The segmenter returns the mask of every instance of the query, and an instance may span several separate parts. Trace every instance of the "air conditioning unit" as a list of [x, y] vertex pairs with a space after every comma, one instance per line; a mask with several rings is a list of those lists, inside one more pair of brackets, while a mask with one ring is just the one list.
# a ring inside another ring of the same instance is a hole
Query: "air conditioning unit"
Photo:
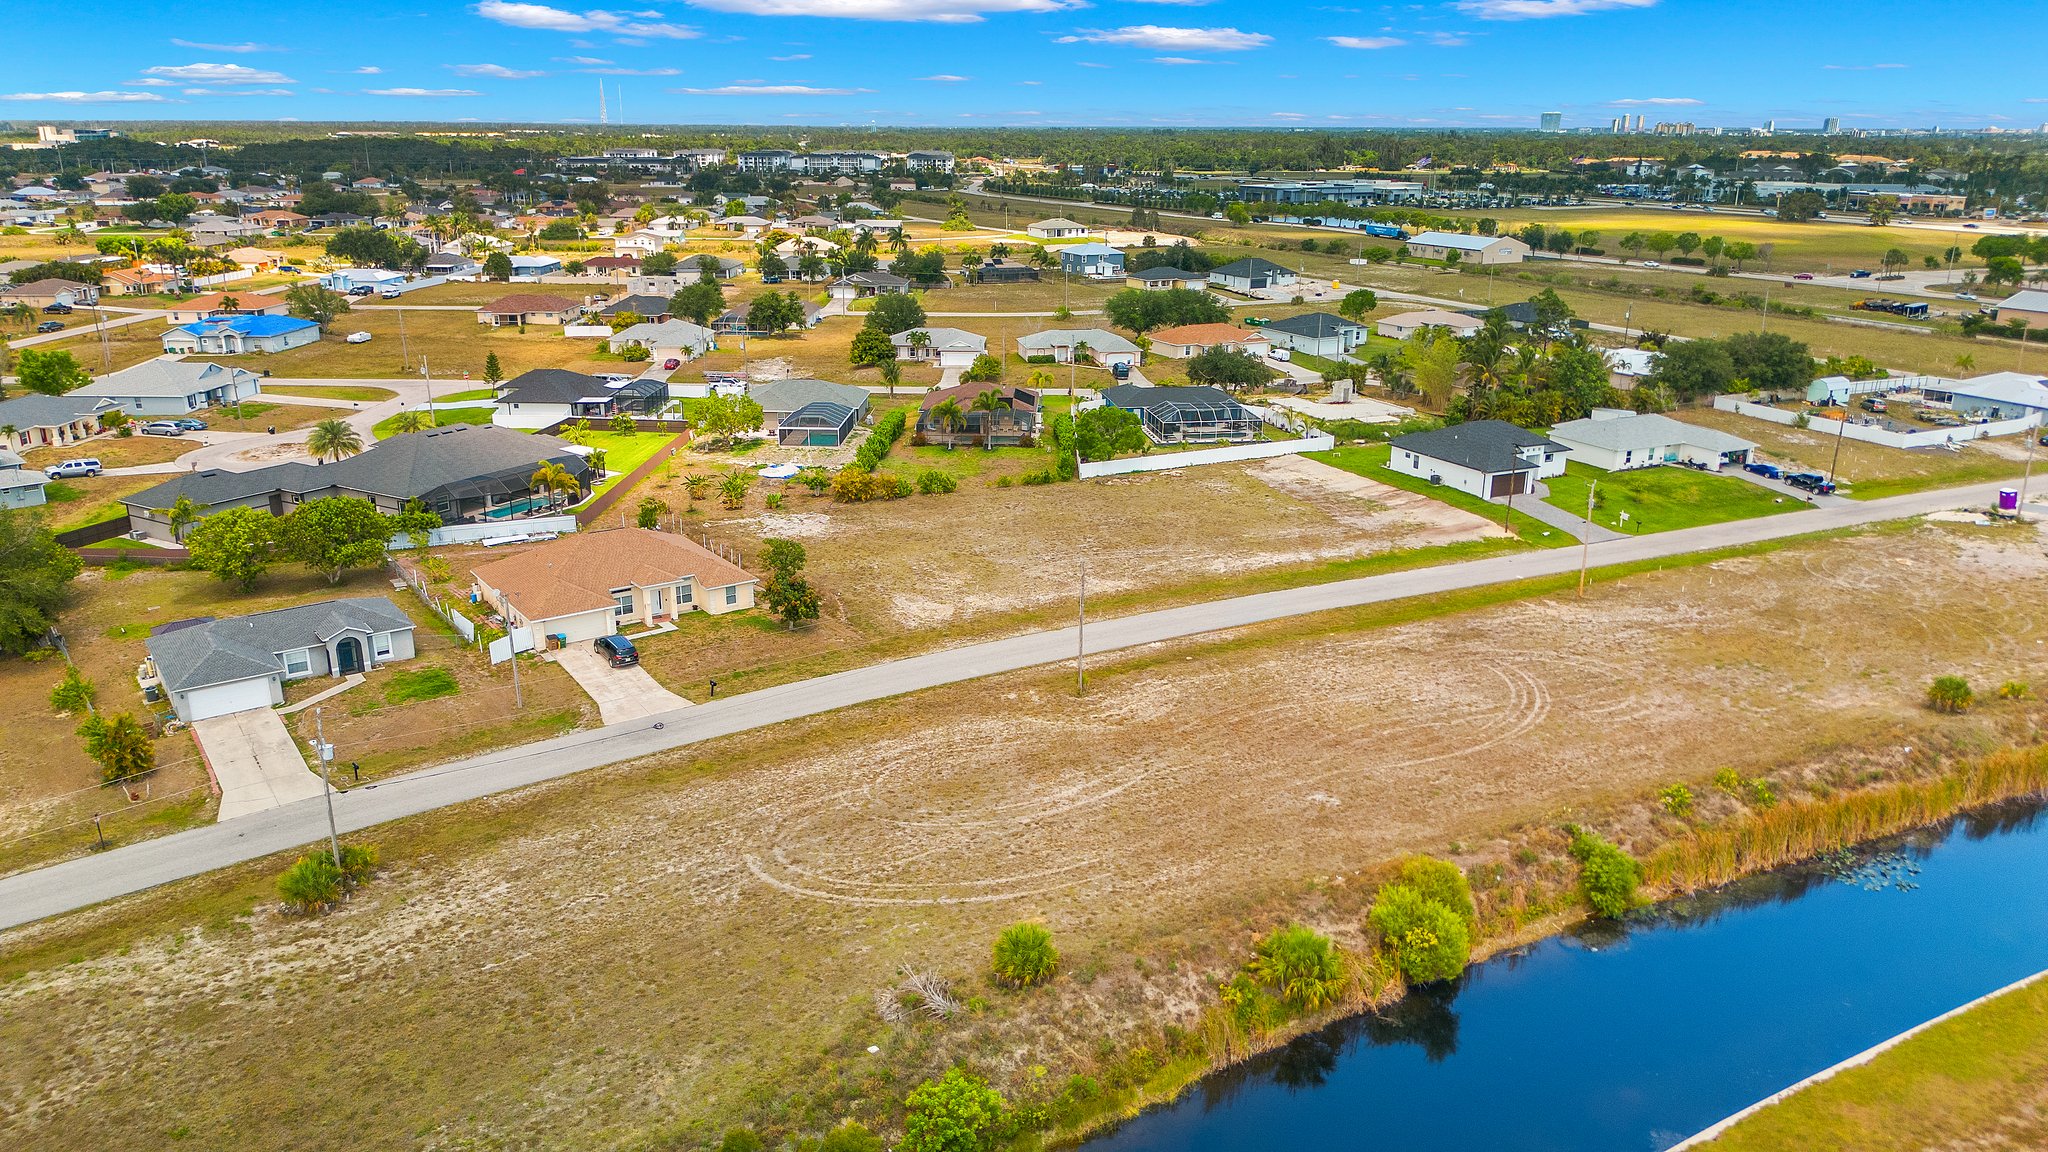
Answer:
[[128, 539], [138, 541], [144, 540], [146, 536], [145, 532], [141, 530], [132, 530], [126, 534]]

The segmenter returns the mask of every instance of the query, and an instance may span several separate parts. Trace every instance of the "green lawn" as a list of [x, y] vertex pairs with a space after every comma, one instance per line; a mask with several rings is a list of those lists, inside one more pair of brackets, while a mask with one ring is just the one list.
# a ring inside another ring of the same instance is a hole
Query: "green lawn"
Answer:
[[[1360, 446], [1342, 446], [1329, 451], [1301, 453], [1306, 457], [1399, 489], [1422, 494], [1496, 522], [1504, 516], [1504, 507], [1445, 486], [1428, 484], [1428, 480], [1396, 472], [1387, 467], [1392, 448], [1386, 443]], [[1541, 547], [1562, 547], [1576, 542], [1567, 536], [1525, 516], [1517, 516], [1512, 519], [1512, 529], [1524, 542]]]
[[593, 430], [585, 434], [587, 446], [605, 452], [606, 479], [593, 488], [590, 495], [594, 498], [615, 485], [628, 473], [641, 465], [672, 439], [673, 435], [650, 432], [621, 433]]
[[433, 399], [438, 403], [472, 401], [482, 400], [486, 401], [493, 400], [495, 396], [495, 390], [490, 387], [466, 390], [447, 395], [437, 396]]
[[267, 394], [271, 394], [343, 401], [364, 402], [376, 402], [391, 399], [397, 395], [394, 391], [381, 387], [357, 385], [336, 385], [332, 386], [310, 385], [266, 385], [262, 390]]
[[[435, 413], [437, 424], [443, 426], [464, 423], [476, 425], [491, 425], [495, 411], [494, 407], [473, 407], [475, 408], [441, 409]], [[397, 434], [396, 425], [400, 414], [395, 414], [375, 424], [372, 430], [376, 438], [381, 440]]]
[[1855, 1149], [1861, 1152], [1895, 1152], [1934, 1148], [2040, 1148], [2048, 1133], [2048, 981], [2036, 981], [1923, 1032], [1862, 1065], [1811, 1086], [1741, 1121], [1706, 1147], [1722, 1152], [1791, 1152], [1808, 1149]]
[[1607, 473], [1584, 463], [1568, 463], [1566, 474], [1544, 481], [1550, 490], [1546, 503], [1582, 516], [1586, 511], [1589, 486], [1594, 486], [1594, 523], [1632, 534], [1687, 528], [1796, 510], [1807, 506], [1804, 502], [1779, 495], [1736, 478], [1671, 466]]

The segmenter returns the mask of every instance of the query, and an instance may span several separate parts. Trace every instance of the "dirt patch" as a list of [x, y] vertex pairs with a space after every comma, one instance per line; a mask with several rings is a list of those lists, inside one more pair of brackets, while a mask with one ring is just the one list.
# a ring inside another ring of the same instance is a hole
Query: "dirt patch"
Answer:
[[[828, 1079], [838, 1099], [898, 1099], [914, 1074], [968, 1054], [1011, 1090], [1031, 1080], [1033, 1064], [1085, 1070], [1098, 1041], [1142, 1022], [1187, 1025], [1222, 973], [1211, 957], [1241, 955], [1246, 919], [1278, 890], [1311, 880], [1326, 890], [1405, 850], [1505, 855], [1491, 836], [1524, 820], [1552, 824], [1675, 779], [1702, 783], [1720, 766], [1774, 778], [1794, 796], [1792, 765], [1821, 764], [1845, 779], [1908, 748], [1981, 746], [2013, 738], [2039, 719], [2036, 704], [1987, 701], [1967, 717], [1936, 717], [1918, 703], [1930, 676], [1955, 671], [1983, 684], [2048, 676], [2041, 618], [2018, 612], [2048, 573], [2037, 542], [1983, 530], [1929, 526], [1596, 584], [1588, 599], [1538, 599], [1392, 627], [1352, 630], [1370, 611], [1135, 652], [1098, 669], [1083, 699], [1058, 669], [995, 677], [750, 734], [382, 830], [393, 873], [337, 917], [305, 925], [262, 912], [41, 968], [0, 986], [1, 1134], [35, 1148], [152, 1148], [174, 1127], [213, 1143], [339, 1145], [409, 1131], [389, 1144], [439, 1149], [525, 1142], [583, 1147], [667, 1129], [696, 1140]], [[867, 996], [907, 961], [933, 966], [994, 1003], [986, 1024], [901, 1033], [877, 1022]], [[1068, 972], [1046, 993], [1016, 999], [979, 980], [994, 932], [1024, 917], [1046, 921], [1059, 937]], [[1943, 604], [1927, 627], [1844, 625], [1885, 603]], [[350, 1093], [297, 1092], [308, 1069], [350, 1069]], [[102, 919], [163, 907], [170, 890], [83, 914]], [[1135, 948], [1180, 963], [1131, 971]], [[8, 938], [19, 949], [53, 928], [31, 928]]]
[[1393, 487], [1316, 460], [1292, 455], [1266, 460], [1248, 469], [1252, 475], [1281, 491], [1301, 497], [1344, 524], [1362, 530], [1383, 530], [1398, 525], [1414, 530], [1417, 544], [1441, 544], [1486, 537], [1506, 537], [1512, 534], [1491, 521], [1420, 494]]

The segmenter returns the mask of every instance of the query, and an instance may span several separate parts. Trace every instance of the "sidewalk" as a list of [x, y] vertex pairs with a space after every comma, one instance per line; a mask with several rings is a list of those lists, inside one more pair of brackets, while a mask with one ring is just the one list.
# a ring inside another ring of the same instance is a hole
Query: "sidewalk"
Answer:
[[[1545, 499], [1549, 494], [1547, 486], [1537, 481], [1531, 492], [1519, 495], [1513, 502], [1513, 513], [1525, 515], [1582, 542], [1589, 540], [1595, 543], [1629, 538], [1629, 534], [1622, 533], [1596, 523], [1590, 524], [1590, 534], [1584, 517], [1547, 503]], [[1494, 499], [1493, 503], [1506, 505], [1506, 499]]]

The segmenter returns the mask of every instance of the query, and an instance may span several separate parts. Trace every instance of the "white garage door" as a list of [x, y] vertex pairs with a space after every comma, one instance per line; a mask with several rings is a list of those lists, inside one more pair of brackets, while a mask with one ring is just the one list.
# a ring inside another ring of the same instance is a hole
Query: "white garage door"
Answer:
[[266, 678], [259, 678], [191, 690], [185, 695], [189, 722], [254, 709], [266, 709], [271, 706], [270, 681]]

